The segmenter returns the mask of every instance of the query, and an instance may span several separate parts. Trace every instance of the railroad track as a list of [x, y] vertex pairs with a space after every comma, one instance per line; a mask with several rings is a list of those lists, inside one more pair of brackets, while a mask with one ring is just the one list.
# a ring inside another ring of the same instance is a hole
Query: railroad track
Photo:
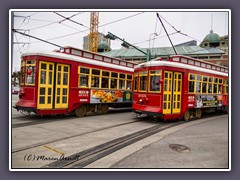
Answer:
[[70, 136], [62, 138], [55, 139], [50, 141], [46, 141], [41, 143], [33, 144], [25, 147], [19, 148], [12, 150], [12, 153], [16, 153], [19, 152], [33, 148], [41, 146], [48, 144], [57, 142], [72, 138], [88, 134], [105, 130], [117, 127], [122, 126], [129, 124], [137, 123], [138, 122], [143, 121], [143, 119], [139, 119], [137, 120], [125, 123], [113, 125], [113, 126], [104, 127], [99, 129], [93, 130], [92, 131], [83, 133], [77, 134]]
[[[40, 168], [82, 168], [108, 155], [116, 151], [134, 143], [145, 138], [170, 128], [176, 126], [183, 124], [184, 123], [188, 123], [192, 121], [185, 122], [183, 121], [177, 121], [179, 122], [167, 123], [162, 123], [146, 129], [127, 135], [123, 137], [118, 138], [97, 146], [91, 148], [63, 158], [63, 159], [53, 162], [42, 167]], [[214, 116], [212, 115], [205, 115], [202, 119], [208, 118]], [[222, 115], [223, 114], [218, 114], [218, 116]], [[201, 121], [201, 118], [197, 120]], [[194, 121], [197, 119], [193, 120]]]
[[[79, 117], [68, 115], [62, 115], [50, 116], [46, 116], [42, 117], [38, 115], [26, 115], [24, 116], [18, 116], [11, 118], [14, 119], [31, 120], [33, 121], [29, 122], [20, 123], [12, 124], [11, 126], [12, 128], [16, 128], [29, 126], [48, 123], [59, 121], [63, 121], [71, 119], [77, 118]], [[110, 110], [108, 114], [122, 113], [125, 112], [130, 112], [133, 110], [130, 108], [128, 109], [126, 108], [122, 109], [118, 109]], [[103, 114], [88, 113], [90, 114], [86, 117], [92, 116], [105, 115]]]
[[44, 166], [41, 168], [82, 168], [87, 165], [99, 159], [127, 146], [147, 137], [148, 137], [159, 132], [178, 125], [182, 124], [184, 122], [178, 122], [176, 123], [160, 124], [131, 134], [123, 137], [121, 137], [97, 146], [83, 151], [72, 155], [65, 158], [67, 160], [59, 160]]

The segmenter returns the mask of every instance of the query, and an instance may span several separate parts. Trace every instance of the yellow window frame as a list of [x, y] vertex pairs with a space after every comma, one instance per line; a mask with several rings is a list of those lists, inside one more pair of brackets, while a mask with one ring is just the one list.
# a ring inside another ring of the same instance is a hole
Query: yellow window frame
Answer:
[[[118, 79], [119, 85], [118, 83], [119, 90], [120, 88], [120, 80], [124, 80], [124, 88], [121, 88], [122, 90], [126, 90], [127, 88], [126, 89], [127, 81], [127, 74], [119, 73], [119, 81]], [[120, 76], [121, 74], [125, 75], [125, 78], [121, 78]]]
[[[133, 80], [134, 84], [133, 91], [136, 92], [139, 90], [139, 76], [139, 72], [134, 72], [134, 76]], [[136, 83], [135, 85], [135, 78], [138, 78], [137, 81], [137, 86], [135, 90]]]
[[[207, 83], [208, 81], [207, 88], [207, 94], [213, 94], [214, 81], [213, 83], [214, 78], [212, 76], [208, 76], [208, 80]], [[211, 92], [211, 93], [208, 92], [210, 83], [212, 85]], [[210, 82], [210, 78], [212, 78], [212, 82]]]
[[[23, 85], [25, 84], [26, 74], [26, 70], [25, 61], [22, 61], [22, 63], [20, 71], [20, 84]], [[23, 75], [24, 76], [24, 80], [21, 79], [23, 79], [22, 76]], [[23, 72], [22, 70], [23, 68]]]
[[[115, 89], [113, 90], [119, 89], [119, 73], [117, 72], [111, 72], [110, 79], [110, 84], [109, 89]], [[114, 79], [116, 80], [117, 78], [117, 87], [115, 88], [111, 88], [111, 80]], [[117, 77], [112, 77], [112, 73], [116, 73], [117, 75]]]
[[[132, 85], [133, 79], [133, 75], [130, 74], [126, 74], [126, 90], [132, 90]], [[127, 87], [129, 80], [131, 84], [130, 89], [127, 89]], [[131, 76], [131, 79], [128, 79], [128, 76]]]
[[[110, 89], [110, 83], [111, 75], [110, 77], [111, 73], [110, 71], [102, 70], [101, 69], [100, 76], [100, 88], [103, 89]], [[104, 78], [108, 78], [108, 88], [103, 88], [102, 85], [102, 80], [103, 76]], [[101, 73], [104, 71], [109, 72], [109, 75], [107, 76], [105, 76]]]
[[[195, 93], [200, 93], [201, 95], [202, 91], [202, 85], [203, 79], [203, 75], [197, 74], [196, 75], [196, 80], [195, 89]], [[200, 92], [197, 92], [197, 83], [200, 83]], [[202, 79], [198, 80], [198, 76], [202, 77], [200, 78]]]
[[[26, 60], [25, 65], [25, 85], [31, 86], [35, 86], [36, 78], [35, 79], [36, 73], [36, 60]], [[28, 74], [27, 75], [28, 71], [27, 73], [29, 67], [32, 66], [34, 69], [35, 67], [34, 78], [33, 76], [34, 80], [34, 83], [29, 83], [27, 82]], [[33, 63], [28, 63], [28, 61], [35, 62]]]
[[[86, 67], [82, 66], [78, 66], [78, 87], [85, 88], [89, 88], [90, 80], [90, 78], [91, 74], [90, 76], [91, 72], [91, 68]], [[80, 83], [80, 75], [87, 75], [88, 77], [88, 85], [86, 86], [81, 86]], [[85, 73], [81, 73], [81, 68], [88, 69], [89, 70], [89, 74]]]
[[[149, 70], [149, 74], [148, 83], [149, 81], [148, 86], [148, 92], [153, 93], [160, 93], [161, 91], [161, 85], [159, 82], [159, 91], [151, 91], [150, 88], [151, 90], [150, 85], [150, 78], [153, 76], [158, 76], [159, 74], [161, 80], [162, 78], [162, 71], [160, 70]], [[159, 73], [150, 73], [154, 71], [159, 71]]]
[[[96, 88], [94, 89], [98, 88], [102, 87], [100, 86], [101, 84], [101, 70], [99, 69], [91, 68], [90, 71], [90, 88]], [[99, 82], [98, 87], [92, 87], [92, 77], [98, 77], [99, 78]], [[100, 74], [99, 75], [95, 75], [95, 73], [93, 76], [92, 71], [95, 70], [99, 70], [100, 72]]]
[[[148, 71], [146, 70], [142, 71], [140, 71], [139, 74], [139, 92], [147, 92], [148, 88]], [[146, 77], [146, 82], [147, 80], [146, 85], [146, 90], [141, 90], [140, 87], [141, 80], [140, 82], [141, 77]], [[145, 72], [147, 73], [145, 74], [146, 73], [142, 74], [140, 73]]]
[[228, 88], [228, 82], [227, 84], [228, 80], [226, 79], [224, 79], [223, 82], [224, 93], [222, 94], [227, 95], [228, 95], [227, 86]]
[[[188, 76], [188, 92], [190, 94], [196, 94], [196, 84], [197, 78], [197, 74], [189, 73]], [[190, 92], [189, 90], [190, 90], [189, 86], [189, 82], [194, 82], [194, 88], [193, 92]], [[191, 79], [190, 78], [191, 75], [194, 75], [194, 79], [193, 80]]]

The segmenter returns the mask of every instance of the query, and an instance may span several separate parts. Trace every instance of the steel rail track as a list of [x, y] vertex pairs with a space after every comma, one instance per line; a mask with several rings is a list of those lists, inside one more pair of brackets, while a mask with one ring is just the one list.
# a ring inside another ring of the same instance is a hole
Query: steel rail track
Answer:
[[64, 158], [66, 160], [59, 160], [49, 164], [42, 167], [40, 168], [82, 168], [87, 165], [95, 161], [116, 151], [136, 142], [159, 132], [167, 129], [181, 124], [185, 122], [178, 122], [176, 123], [162, 124], [151, 127], [122, 137], [110, 141], [94, 147], [83, 151]]
[[89, 134], [96, 132], [105, 130], [121, 126], [129, 124], [136, 123], [144, 120], [141, 119], [139, 120], [133, 121], [125, 123], [119, 124], [118, 124], [111, 126], [105, 127], [98, 129], [83, 133], [77, 134], [63, 138], [56, 139], [49, 141], [44, 142], [30, 145], [25, 147], [19, 148], [12, 150], [12, 153], [15, 153], [23, 151], [29, 149], [37, 147], [48, 144], [57, 142], [68, 139], [84, 135]]
[[[191, 121], [186, 122], [184, 121], [177, 121], [179, 122], [161, 124], [142, 130], [122, 137], [115, 139], [97, 146], [91, 148], [63, 158], [63, 159], [53, 162], [42, 167], [40, 168], [82, 168], [102, 158], [116, 151], [134, 143], [145, 138], [170, 128], [176, 126], [186, 123], [193, 122]], [[202, 119], [209, 118], [209, 116], [205, 116], [200, 119], [194, 119], [199, 121]], [[223, 114], [218, 115], [219, 116]]]
[[[24, 127], [29, 126], [48, 123], [59, 121], [61, 121], [77, 118], [79, 117], [67, 115], [48, 116], [45, 116], [45, 119], [42, 119], [44, 118], [38, 115], [34, 115], [32, 116], [30, 115], [29, 119], [36, 120], [40, 120], [38, 121], [26, 122], [22, 123], [12, 124], [11, 127], [14, 128]], [[133, 110], [129, 109], [128, 109], [124, 108], [126, 109], [110, 110], [108, 114], [113, 114], [117, 113], [130, 112]], [[22, 118], [26, 119], [29, 117], [25, 117], [28, 115], [24, 116], [20, 116], [11, 118], [14, 119]], [[107, 114], [91, 114], [86, 117], [94, 116], [105, 115]], [[57, 118], [59, 119], [56, 119]]]

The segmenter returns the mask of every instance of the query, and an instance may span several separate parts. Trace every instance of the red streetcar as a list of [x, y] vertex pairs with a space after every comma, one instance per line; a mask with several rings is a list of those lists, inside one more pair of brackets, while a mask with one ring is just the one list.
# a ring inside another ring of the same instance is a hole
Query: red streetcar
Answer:
[[131, 107], [132, 103], [132, 87], [133, 69], [136, 64], [119, 59], [104, 56], [99, 54], [70, 47], [65, 47], [63, 51], [29, 53], [22, 55], [21, 70], [21, 74], [19, 100], [15, 106], [16, 109], [30, 113], [33, 112], [41, 115], [64, 114], [74, 113], [80, 117], [85, 115], [89, 111], [107, 113], [110, 107]]
[[200, 118], [203, 111], [215, 110], [220, 109], [224, 111], [228, 111], [228, 68], [204, 61], [184, 56], [177, 55], [171, 57], [168, 61], [164, 61], [159, 58], [145, 63], [140, 64], [134, 68], [133, 104], [132, 107], [134, 112], [138, 114], [146, 114], [150, 116], [155, 116], [163, 118], [164, 120], [177, 119], [183, 118], [187, 121], [193, 117]]

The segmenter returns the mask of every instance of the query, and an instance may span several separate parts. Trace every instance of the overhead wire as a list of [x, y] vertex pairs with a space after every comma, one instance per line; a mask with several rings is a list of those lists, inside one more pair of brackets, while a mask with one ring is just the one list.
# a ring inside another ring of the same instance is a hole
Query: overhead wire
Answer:
[[[134, 45], [143, 43], [148, 42], [155, 39], [159, 39], [165, 37], [167, 37], [167, 35], [163, 35], [161, 36], [160, 36], [146, 40], [135, 43], [133, 43]], [[169, 33], [169, 35], [173, 35], [178, 33], [176, 32], [172, 32], [174, 33]]]
[[27, 34], [21, 32], [16, 30], [17, 29], [12, 29], [13, 32], [18, 33], [22, 35], [23, 35], [36, 39], [49, 44], [56, 46], [60, 48], [62, 48], [62, 46], [52, 43], [46, 40], [41, 39], [37, 37]]
[[[155, 27], [153, 40], [152, 47], [153, 49], [155, 40], [156, 35], [159, 35], [156, 33], [157, 25], [157, 17], [156, 20]], [[150, 47], [149, 46], [149, 48], [150, 48]]]
[[[87, 29], [72, 33], [56, 37], [47, 39], [48, 41], [53, 40], [54, 40], [58, 39], [63, 38], [74, 35], [84, 32], [88, 31], [90, 28], [87, 28]], [[124, 18], [119, 19], [105, 24], [99, 25], [99, 27], [105, 26], [111, 24], [124, 20], [130, 18], [141, 14], [145, 12], [140, 12], [142, 13], [133, 14], [135, 15], [128, 16]], [[36, 42], [31, 42], [33, 43], [37, 43], [40, 41], [34, 41]]]
[[114, 23], [127, 19], [131, 18], [138, 15], [145, 13], [143, 12], [139, 12], [141, 13], [134, 14], [130, 16], [128, 16], [124, 18], [123, 18], [110, 22], [100, 25], [99, 26], [99, 27], [108, 25]]
[[64, 22], [62, 21], [68, 20], [76, 24], [80, 25], [84, 27], [87, 27], [88, 29], [88, 27], [82, 24], [71, 19], [73, 17], [79, 14], [80, 14], [82, 13], [78, 13], [73, 15], [69, 17], [66, 17], [56, 12], [53, 12], [56, 14], [64, 18], [64, 20], [62, 20], [58, 23]]
[[170, 23], [164, 18], [162, 18], [164, 17], [159, 14], [160, 17], [168, 24], [178, 33], [182, 35], [186, 36], [199, 42], [201, 42], [201, 41], [184, 33], [183, 33], [179, 30], [178, 30]]

